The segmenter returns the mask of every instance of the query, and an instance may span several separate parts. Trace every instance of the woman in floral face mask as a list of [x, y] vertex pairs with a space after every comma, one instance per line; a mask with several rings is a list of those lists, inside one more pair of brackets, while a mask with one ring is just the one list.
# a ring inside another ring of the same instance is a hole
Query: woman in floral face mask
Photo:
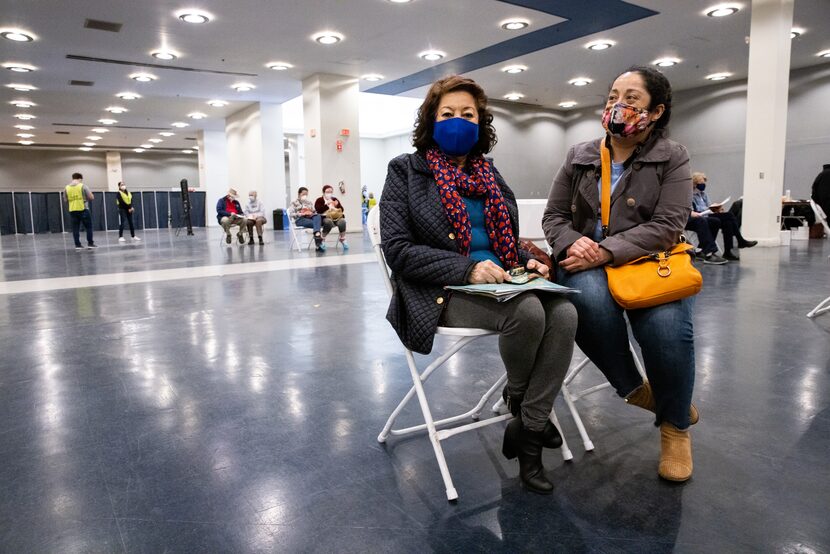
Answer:
[[[691, 203], [691, 179], [688, 154], [686, 148], [664, 136], [672, 112], [672, 88], [664, 75], [651, 67], [633, 66], [618, 76], [610, 87], [601, 119], [603, 137], [573, 146], [554, 181], [543, 219], [543, 228], [558, 264], [557, 276], [560, 283], [583, 291], [571, 299], [580, 314], [576, 342], [626, 402], [655, 413], [661, 432], [661, 452], [658, 474], [666, 480], [684, 481], [690, 478], [693, 470], [689, 426], [700, 418], [691, 401], [695, 373], [692, 316], [694, 296], [648, 308], [626, 311], [610, 295], [604, 266], [623, 264], [656, 251], [664, 251], [676, 244], [689, 216]], [[608, 145], [611, 155], [611, 205], [608, 226], [603, 228], [600, 215], [601, 199], [600, 143]], [[644, 381], [637, 370], [629, 346], [626, 316], [641, 348], [648, 381]]]

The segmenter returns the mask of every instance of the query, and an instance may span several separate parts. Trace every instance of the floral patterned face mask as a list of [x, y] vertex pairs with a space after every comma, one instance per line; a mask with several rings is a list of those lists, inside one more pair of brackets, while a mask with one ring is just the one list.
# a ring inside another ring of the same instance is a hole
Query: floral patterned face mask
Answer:
[[610, 134], [614, 136], [624, 138], [639, 134], [647, 128], [651, 123], [648, 118], [649, 114], [649, 110], [629, 105], [622, 102], [618, 102], [603, 112], [602, 121], [603, 128]]

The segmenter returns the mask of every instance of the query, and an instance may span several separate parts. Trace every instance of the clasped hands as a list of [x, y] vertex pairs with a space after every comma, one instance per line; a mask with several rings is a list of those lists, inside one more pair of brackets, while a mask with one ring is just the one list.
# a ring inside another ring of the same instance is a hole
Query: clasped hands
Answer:
[[559, 263], [560, 268], [572, 273], [598, 267], [606, 264], [612, 261], [613, 257], [610, 252], [588, 237], [583, 236], [574, 242], [567, 250], [567, 257]]
[[[510, 282], [511, 278], [508, 272], [490, 260], [484, 260], [475, 265], [468, 279], [469, 284], [488, 284]], [[543, 277], [547, 279], [550, 271], [548, 267], [535, 259], [530, 259], [526, 265], [527, 270], [537, 272]]]

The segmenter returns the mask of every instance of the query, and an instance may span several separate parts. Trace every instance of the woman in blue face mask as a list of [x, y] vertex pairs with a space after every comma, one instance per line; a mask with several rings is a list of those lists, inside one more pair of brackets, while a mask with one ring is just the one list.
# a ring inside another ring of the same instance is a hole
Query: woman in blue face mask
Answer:
[[463, 294], [449, 295], [443, 286], [476, 283], [500, 283], [510, 280], [508, 270], [521, 266], [548, 277], [550, 267], [518, 246], [518, 212], [515, 196], [490, 160], [484, 157], [497, 142], [484, 91], [473, 81], [456, 75], [434, 82], [419, 110], [412, 141], [418, 152], [392, 159], [379, 205], [383, 250], [396, 287], [387, 317], [406, 346], [417, 353], [430, 353], [437, 326], [482, 328], [499, 331], [499, 348], [509, 379], [503, 395], [515, 417], [505, 431], [503, 453], [509, 458], [519, 457], [521, 480], [530, 491], [548, 495], [552, 489], [541, 462], [542, 448], [561, 446], [561, 437], [548, 418], [572, 357], [577, 312], [569, 301], [557, 295], [538, 295], [529, 291], [501, 304], [492, 298]]

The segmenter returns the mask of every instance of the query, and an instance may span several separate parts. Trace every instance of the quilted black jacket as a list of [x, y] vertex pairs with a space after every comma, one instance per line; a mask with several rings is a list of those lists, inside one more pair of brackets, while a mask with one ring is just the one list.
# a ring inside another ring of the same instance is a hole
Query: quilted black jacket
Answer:
[[[387, 177], [379, 204], [382, 247], [387, 263], [391, 269], [394, 292], [387, 314], [387, 318], [406, 347], [415, 352], [427, 354], [431, 351], [436, 328], [449, 295], [443, 286], [465, 284], [476, 262], [459, 253], [453, 228], [444, 211], [433, 175], [424, 156], [417, 153], [398, 156], [389, 163]], [[493, 165], [497, 183], [501, 189], [508, 208], [515, 237], [519, 237], [518, 209], [514, 195]], [[527, 251], [519, 250], [520, 263], [525, 264], [529, 258]]]

